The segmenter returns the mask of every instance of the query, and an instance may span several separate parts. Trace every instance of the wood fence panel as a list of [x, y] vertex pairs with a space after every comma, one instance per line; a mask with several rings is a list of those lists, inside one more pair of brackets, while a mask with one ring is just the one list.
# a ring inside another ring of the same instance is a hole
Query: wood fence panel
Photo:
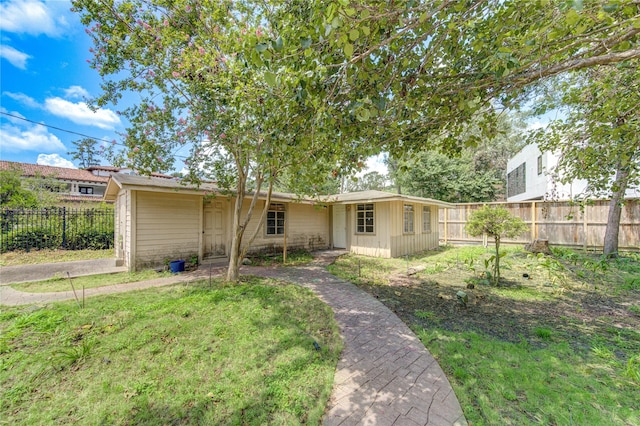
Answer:
[[[520, 218], [529, 226], [529, 230], [515, 239], [504, 241], [507, 243], [522, 244], [535, 239], [547, 239], [550, 244], [580, 247], [587, 249], [602, 249], [609, 208], [609, 200], [597, 200], [583, 208], [569, 201], [534, 201], [491, 203], [457, 203], [453, 209], [439, 209], [439, 228], [441, 241], [445, 243], [483, 243], [483, 237], [470, 237], [465, 230], [466, 222], [470, 214], [485, 204], [504, 206], [513, 215]], [[622, 211], [619, 240], [619, 249], [624, 250], [640, 250], [640, 199], [631, 199], [625, 201]]]

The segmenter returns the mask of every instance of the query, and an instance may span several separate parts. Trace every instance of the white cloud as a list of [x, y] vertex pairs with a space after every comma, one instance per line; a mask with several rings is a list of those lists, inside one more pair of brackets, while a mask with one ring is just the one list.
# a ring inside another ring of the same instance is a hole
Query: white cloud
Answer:
[[14, 48], [4, 44], [0, 44], [0, 57], [5, 59], [14, 66], [20, 69], [26, 70], [26, 65], [27, 59], [31, 58], [31, 56], [25, 53], [19, 51]]
[[45, 127], [37, 125], [24, 129], [7, 123], [0, 126], [0, 147], [3, 152], [36, 151], [67, 151], [62, 142], [54, 135], [49, 133]]
[[83, 102], [73, 103], [58, 97], [46, 99], [44, 108], [49, 112], [60, 117], [66, 118], [77, 124], [93, 126], [104, 129], [113, 129], [120, 124], [120, 119], [114, 112], [108, 109], [99, 109], [94, 112]]
[[79, 98], [77, 99], [89, 98], [90, 96], [87, 90], [80, 86], [75, 85], [65, 89], [64, 88], [65, 97], [71, 99], [72, 99]]
[[35, 108], [41, 108], [41, 105], [34, 99], [22, 93], [3, 92], [3, 94], [15, 100], [28, 107]]
[[62, 157], [58, 154], [44, 154], [40, 153], [37, 158], [36, 164], [41, 165], [53, 166], [57, 167], [70, 168], [76, 168], [72, 162]]
[[51, 5], [61, 6], [61, 3], [68, 7], [69, 6], [67, 2], [48, 2], [32, 0], [11, 0], [0, 4], [0, 15], [2, 15], [0, 22], [0, 31], [21, 34], [27, 34], [36, 36], [42, 34], [49, 36], [57, 36], [63, 34], [63, 29], [68, 25], [65, 17], [61, 15], [55, 16], [57, 7], [50, 8]]

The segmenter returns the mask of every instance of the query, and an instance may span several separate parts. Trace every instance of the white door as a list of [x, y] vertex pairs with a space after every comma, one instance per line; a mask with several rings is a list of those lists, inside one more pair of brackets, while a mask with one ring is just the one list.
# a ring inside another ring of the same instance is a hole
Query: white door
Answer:
[[226, 255], [224, 220], [224, 215], [222, 203], [218, 202], [214, 202], [214, 205], [205, 207], [204, 212], [204, 257], [217, 256], [222, 256]]
[[334, 248], [347, 248], [346, 216], [346, 209], [345, 205], [334, 205], [333, 208], [333, 244]]

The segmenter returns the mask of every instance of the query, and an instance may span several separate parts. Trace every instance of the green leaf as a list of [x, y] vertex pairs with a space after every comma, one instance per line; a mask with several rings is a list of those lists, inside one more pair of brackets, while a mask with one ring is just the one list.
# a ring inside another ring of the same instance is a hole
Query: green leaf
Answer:
[[273, 87], [276, 85], [276, 74], [272, 72], [267, 71], [264, 75], [266, 83], [270, 86]]
[[257, 44], [255, 49], [256, 49], [257, 52], [261, 53], [268, 49], [268, 44], [266, 43], [260, 43], [258, 44]]
[[300, 42], [303, 49], [306, 49], [310, 47], [312, 43], [312, 39], [310, 38], [311, 37], [301, 38]]
[[353, 55], [354, 50], [354, 46], [352, 44], [348, 43], [346, 43], [344, 47], [344, 53], [347, 58], [351, 58]]
[[349, 32], [349, 37], [351, 41], [353, 41], [357, 40], [360, 34], [358, 30], [356, 29], [354, 29]]
[[569, 26], [573, 26], [580, 20], [580, 16], [575, 9], [571, 9], [565, 16], [566, 21]]
[[282, 37], [279, 36], [272, 44], [274, 49], [279, 52], [282, 51], [282, 50], [284, 46], [284, 42], [282, 38]]

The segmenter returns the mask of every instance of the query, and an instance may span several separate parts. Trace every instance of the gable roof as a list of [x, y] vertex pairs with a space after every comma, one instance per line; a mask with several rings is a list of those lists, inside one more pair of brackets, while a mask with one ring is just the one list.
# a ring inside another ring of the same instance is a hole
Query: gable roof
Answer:
[[[211, 183], [202, 183], [200, 187], [184, 184], [179, 181], [153, 177], [119, 174], [114, 174], [108, 182], [104, 197], [105, 201], [114, 201], [120, 189], [142, 190], [156, 192], [173, 192], [186, 194], [203, 195], [210, 193], [222, 194], [224, 190]], [[343, 204], [366, 203], [390, 201], [404, 201], [447, 208], [454, 208], [453, 204], [437, 200], [380, 191], [363, 191], [326, 196], [319, 199], [304, 197], [290, 193], [272, 192], [271, 202], [294, 202], [314, 204], [318, 203], [335, 204]], [[266, 192], [262, 191], [260, 195], [262, 199], [266, 198]], [[248, 191], [248, 197], [254, 194]]]
[[104, 183], [108, 181], [108, 177], [100, 176], [96, 176], [89, 171], [81, 169], [77, 169], [49, 166], [25, 163], [5, 161], [0, 161], [0, 170], [7, 170], [16, 169], [21, 171], [22, 176], [31, 177], [40, 176], [51, 177], [60, 180], [89, 182], [100, 183]]
[[423, 204], [435, 205], [439, 207], [448, 208], [452, 208], [455, 206], [450, 203], [433, 199], [407, 195], [387, 192], [374, 190], [370, 190], [366, 191], [362, 191], [327, 196], [326, 202], [340, 204], [370, 203], [388, 201], [398, 201], [413, 202]]
[[[142, 190], [154, 192], [172, 192], [185, 194], [202, 195], [206, 195], [212, 193], [223, 195], [226, 191], [211, 183], [202, 183], [198, 188], [195, 185], [182, 183], [178, 180], [154, 177], [122, 174], [114, 174], [109, 181], [105, 192], [104, 199], [108, 201], [114, 201], [120, 189]], [[295, 194], [277, 192], [273, 191], [271, 198], [271, 202], [291, 202], [314, 203], [318, 201], [310, 198], [300, 197]], [[260, 198], [266, 198], [267, 193], [263, 190], [260, 194]], [[247, 195], [252, 196], [253, 192], [248, 192]]]

